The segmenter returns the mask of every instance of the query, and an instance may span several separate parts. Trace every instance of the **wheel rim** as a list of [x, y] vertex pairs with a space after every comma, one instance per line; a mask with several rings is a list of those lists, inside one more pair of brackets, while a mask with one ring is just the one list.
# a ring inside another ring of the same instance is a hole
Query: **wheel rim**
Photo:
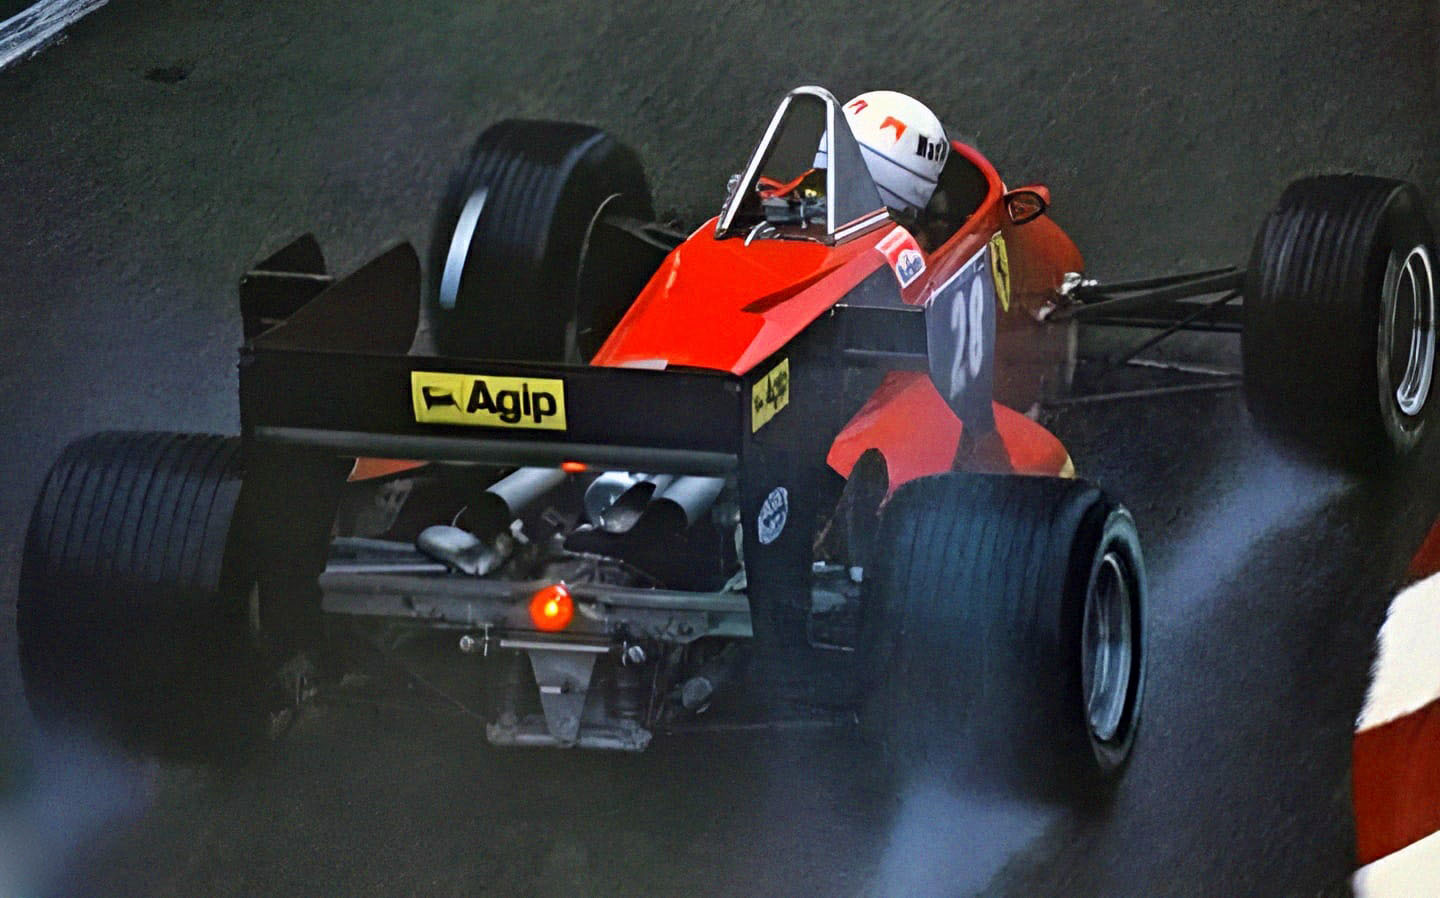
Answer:
[[1391, 375], [1396, 403], [1403, 414], [1414, 417], [1423, 410], [1431, 387], [1436, 351], [1436, 305], [1431, 261], [1425, 245], [1413, 247], [1385, 281], [1385, 307], [1389, 310]]
[[482, 187], [474, 191], [467, 199], [460, 213], [453, 231], [443, 269], [438, 296], [438, 305], [447, 310], [454, 310], [457, 304], [461, 279], [477, 225], [488, 194], [487, 189]]
[[1132, 688], [1131, 675], [1135, 650], [1132, 611], [1132, 588], [1125, 561], [1116, 551], [1107, 551], [1102, 558], [1096, 574], [1091, 580], [1086, 598], [1082, 640], [1082, 675], [1088, 725], [1093, 738], [1101, 742], [1111, 742], [1123, 735], [1122, 728]]

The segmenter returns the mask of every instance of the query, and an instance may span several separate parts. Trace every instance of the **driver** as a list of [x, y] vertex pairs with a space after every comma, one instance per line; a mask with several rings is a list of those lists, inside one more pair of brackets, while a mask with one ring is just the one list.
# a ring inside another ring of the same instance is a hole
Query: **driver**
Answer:
[[[884, 203], [902, 220], [917, 221], [930, 202], [950, 150], [949, 142], [940, 121], [930, 109], [912, 97], [898, 92], [881, 90], [862, 93], [843, 105], [845, 115]], [[827, 168], [827, 147], [822, 145], [815, 156], [814, 168]]]

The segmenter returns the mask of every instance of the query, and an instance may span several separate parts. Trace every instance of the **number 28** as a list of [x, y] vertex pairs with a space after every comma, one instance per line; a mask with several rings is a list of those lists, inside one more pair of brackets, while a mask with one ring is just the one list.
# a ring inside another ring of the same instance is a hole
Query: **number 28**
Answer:
[[952, 399], [964, 390], [969, 380], [978, 376], [982, 366], [984, 349], [984, 336], [983, 319], [985, 298], [981, 278], [978, 272], [971, 282], [968, 296], [957, 296], [951, 307], [951, 327], [957, 344], [950, 379], [950, 395]]

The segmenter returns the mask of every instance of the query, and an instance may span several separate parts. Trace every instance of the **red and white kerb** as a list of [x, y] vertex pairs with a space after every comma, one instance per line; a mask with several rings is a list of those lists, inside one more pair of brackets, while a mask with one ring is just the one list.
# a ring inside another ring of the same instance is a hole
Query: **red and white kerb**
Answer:
[[[1440, 894], [1440, 573], [1423, 561], [1427, 552], [1423, 548], [1411, 572], [1429, 575], [1400, 593], [1391, 604], [1378, 638], [1378, 648], [1366, 701], [1357, 721], [1353, 746], [1352, 781], [1359, 869], [1352, 880], [1356, 896], [1374, 898]], [[1439, 522], [1426, 545], [1440, 540]]]

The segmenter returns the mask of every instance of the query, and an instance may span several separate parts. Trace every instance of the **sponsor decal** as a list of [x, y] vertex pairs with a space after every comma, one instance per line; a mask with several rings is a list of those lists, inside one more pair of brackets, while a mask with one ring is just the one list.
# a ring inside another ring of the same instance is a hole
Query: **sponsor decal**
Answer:
[[943, 165], [948, 156], [949, 146], [944, 140], [929, 140], [922, 134], [917, 136], [917, 142], [916, 155], [931, 161], [935, 161]]
[[770, 545], [782, 534], [788, 518], [788, 490], [782, 486], [777, 486], [769, 494], [764, 501], [757, 516], [757, 534], [759, 542], [763, 545]]
[[894, 142], [898, 143], [901, 138], [907, 129], [906, 124], [897, 119], [892, 116], [887, 116], [878, 129], [882, 131], [888, 128], [893, 128], [895, 132]]
[[758, 430], [767, 423], [780, 411], [788, 405], [790, 381], [790, 371], [788, 358], [783, 360], [752, 386], [752, 433]]
[[848, 104], [846, 108], [851, 110], [857, 114], [861, 112], [868, 107], [868, 101], [862, 98], [856, 98]]
[[876, 244], [876, 248], [888, 261], [902, 289], [907, 288], [917, 280], [926, 270], [925, 260], [915, 239], [905, 228], [897, 225], [892, 231]]
[[902, 250], [894, 269], [902, 287], [907, 287], [924, 272], [925, 268], [923, 257], [919, 251], [907, 248]]
[[440, 372], [411, 371], [413, 412], [417, 423], [556, 430], [567, 428], [563, 381], [558, 379], [510, 377]]
[[989, 240], [989, 246], [991, 257], [993, 263], [992, 270], [996, 294], [1003, 311], [1008, 312], [1010, 307], [1010, 289], [1011, 275], [1006, 244], [1002, 233], [998, 232]]

